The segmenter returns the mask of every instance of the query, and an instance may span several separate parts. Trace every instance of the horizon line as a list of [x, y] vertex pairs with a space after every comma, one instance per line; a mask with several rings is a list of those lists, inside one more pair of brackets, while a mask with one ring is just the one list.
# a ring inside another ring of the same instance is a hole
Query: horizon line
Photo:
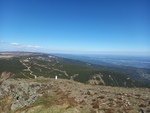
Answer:
[[82, 55], [86, 54], [84, 55], [89, 54], [94, 54], [92, 55], [96, 54], [95, 55], [101, 54], [106, 55], [104, 54], [109, 55], [133, 55], [138, 56], [136, 55], [141, 56], [150, 56], [150, 52], [141, 51], [137, 52], [139, 51], [69, 51], [71, 50], [65, 51], [67, 50], [61, 51], [58, 50], [54, 51], [55, 50], [49, 51], [24, 51], [10, 50], [12, 51], [8, 50], [0, 50], [0, 52], [23, 52], [38, 53], [53, 54], [82, 54], [80, 55], [84, 54]]

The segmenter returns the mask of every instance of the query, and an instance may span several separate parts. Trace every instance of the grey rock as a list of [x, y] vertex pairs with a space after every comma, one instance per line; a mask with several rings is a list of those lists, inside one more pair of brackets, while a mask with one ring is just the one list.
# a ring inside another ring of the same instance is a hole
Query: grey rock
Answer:
[[14, 110], [21, 107], [27, 106], [34, 102], [41, 96], [43, 95], [39, 93], [38, 92], [42, 86], [41, 83], [34, 82], [30, 82], [30, 83], [25, 80], [20, 80], [8, 79], [2, 82], [4, 83], [1, 84], [0, 91], [0, 96], [9, 96], [7, 95], [12, 94], [13, 96], [13, 101], [11, 106], [11, 110]]

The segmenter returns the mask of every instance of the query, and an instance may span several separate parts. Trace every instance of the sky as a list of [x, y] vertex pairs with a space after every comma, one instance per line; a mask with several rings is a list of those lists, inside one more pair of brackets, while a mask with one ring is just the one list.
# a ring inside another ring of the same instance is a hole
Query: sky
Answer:
[[150, 55], [150, 0], [0, 0], [0, 51], [29, 51], [44, 52], [69, 53], [115, 53], [146, 54]]

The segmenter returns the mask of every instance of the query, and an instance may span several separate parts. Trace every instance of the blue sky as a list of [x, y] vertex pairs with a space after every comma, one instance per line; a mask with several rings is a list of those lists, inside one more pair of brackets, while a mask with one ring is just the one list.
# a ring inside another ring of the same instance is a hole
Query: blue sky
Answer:
[[150, 0], [0, 0], [0, 51], [28, 51], [49, 52], [72, 53], [99, 53], [103, 52], [110, 53], [129, 53], [150, 54]]

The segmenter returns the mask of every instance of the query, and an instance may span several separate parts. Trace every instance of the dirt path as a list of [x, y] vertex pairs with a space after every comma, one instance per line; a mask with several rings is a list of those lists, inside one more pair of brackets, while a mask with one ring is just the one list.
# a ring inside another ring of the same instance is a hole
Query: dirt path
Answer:
[[[31, 67], [26, 65], [25, 63], [20, 60], [20, 61], [27, 69], [25, 70], [30, 72], [30, 75], [34, 76], [35, 79], [38, 77], [34, 74], [33, 73], [31, 69], [30, 70]], [[22, 73], [25, 77], [29, 78], [31, 77], [28, 77], [24, 74]]]
[[67, 76], [69, 75], [65, 72], [67, 71], [63, 71], [55, 68], [48, 68], [47, 66], [38, 64], [39, 63], [34, 63], [35, 65], [46, 68], [47, 69], [53, 70], [54, 72], [54, 70], [57, 71], [64, 73], [65, 76]]

